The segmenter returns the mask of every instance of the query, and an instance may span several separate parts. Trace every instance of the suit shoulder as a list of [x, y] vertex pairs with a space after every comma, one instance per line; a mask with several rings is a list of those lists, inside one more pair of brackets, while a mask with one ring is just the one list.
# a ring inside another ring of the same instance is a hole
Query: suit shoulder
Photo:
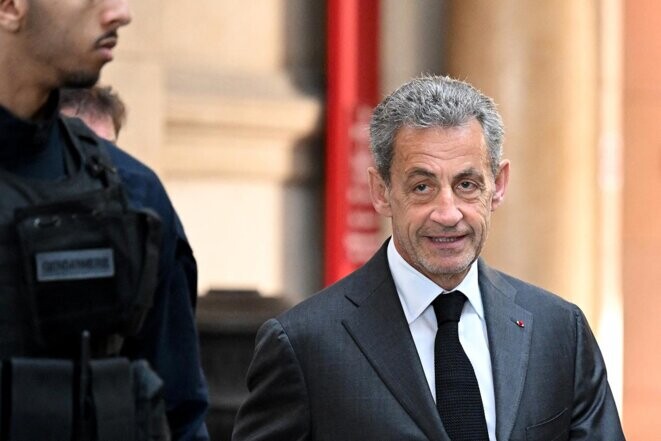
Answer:
[[286, 323], [316, 316], [319, 314], [323, 314], [327, 316], [337, 312], [340, 305], [344, 305], [348, 301], [345, 296], [349, 285], [351, 276], [347, 277], [315, 293], [283, 313], [278, 318], [281, 322]]
[[351, 311], [355, 310], [355, 306], [347, 297], [354, 284], [354, 273], [337, 282], [313, 294], [308, 298], [302, 301], [281, 314], [277, 318], [285, 332], [293, 339], [315, 336], [321, 338], [324, 334], [341, 326], [341, 322]]
[[557, 294], [538, 286], [497, 270], [488, 268], [493, 273], [489, 276], [493, 278], [493, 274], [497, 274], [502, 280], [516, 290], [516, 302], [529, 309], [533, 312], [537, 310], [547, 313], [554, 310], [569, 312], [575, 314], [580, 311], [578, 306]]

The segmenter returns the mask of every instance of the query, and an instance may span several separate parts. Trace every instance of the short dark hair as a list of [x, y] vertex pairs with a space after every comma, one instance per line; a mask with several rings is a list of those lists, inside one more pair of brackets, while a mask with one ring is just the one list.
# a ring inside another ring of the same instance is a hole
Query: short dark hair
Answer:
[[85, 114], [95, 117], [110, 116], [113, 122], [113, 126], [117, 135], [120, 131], [126, 120], [126, 107], [116, 92], [114, 92], [110, 86], [99, 86], [97, 85], [90, 88], [65, 88], [60, 90], [60, 109], [67, 108], [74, 110], [75, 115]]
[[490, 167], [495, 178], [497, 174], [502, 151], [504, 132], [502, 120], [492, 99], [488, 97], [469, 84], [446, 76], [421, 76], [405, 84], [386, 97], [374, 110], [370, 124], [371, 147], [378, 172], [386, 184], [390, 185], [390, 170], [394, 154], [395, 137], [402, 127], [420, 128], [439, 127], [454, 127], [462, 125], [474, 118], [480, 123], [487, 146]]

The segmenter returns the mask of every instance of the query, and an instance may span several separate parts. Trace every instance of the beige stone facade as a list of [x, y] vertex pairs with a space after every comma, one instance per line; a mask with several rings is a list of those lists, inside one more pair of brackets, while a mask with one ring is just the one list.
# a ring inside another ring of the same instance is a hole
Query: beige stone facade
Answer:
[[129, 113], [128, 124], [118, 143], [158, 171], [183, 221], [198, 260], [201, 294], [211, 288], [256, 289], [267, 295], [284, 295], [298, 298], [319, 288], [321, 264], [321, 190], [323, 109], [324, 3], [299, 0], [218, 1], [200, 0], [183, 7], [179, 1], [163, 0], [133, 3], [134, 23], [122, 35], [117, 60], [105, 70], [102, 81], [113, 85], [127, 102]]
[[[661, 362], [646, 349], [661, 337], [653, 318], [635, 326], [625, 321], [659, 309], [657, 278], [658, 228], [636, 229], [637, 216], [659, 212], [657, 144], [652, 130], [658, 102], [642, 100], [641, 96], [658, 98], [655, 63], [660, 37], [648, 20], [658, 8], [654, 2], [553, 0], [529, 2], [514, 0], [382, 0], [382, 89], [384, 93], [420, 72], [449, 73], [474, 83], [499, 102], [507, 127], [506, 156], [513, 161], [511, 190], [495, 219], [486, 256], [493, 265], [557, 292], [580, 305], [593, 323], [607, 358], [616, 395], [625, 398], [625, 426], [628, 409], [656, 409], [661, 401], [659, 375], [643, 375], [637, 359], [658, 368]], [[247, 288], [297, 301], [320, 287], [322, 270], [325, 55], [325, 2], [313, 0], [197, 0], [184, 6], [172, 0], [133, 1], [134, 23], [121, 34], [117, 60], [105, 70], [103, 81], [114, 86], [128, 103], [129, 120], [119, 144], [158, 170], [182, 218], [199, 263], [201, 293], [211, 288]], [[646, 342], [638, 352], [626, 351], [634, 337]], [[636, 192], [638, 169], [647, 192]], [[632, 113], [621, 129], [623, 107]], [[642, 427], [635, 439], [652, 439]], [[625, 89], [619, 74], [625, 69], [628, 75]], [[627, 58], [623, 58], [622, 42], [627, 42]], [[622, 162], [629, 179], [621, 180]], [[632, 417], [636, 429], [645, 425]], [[626, 365], [622, 372], [623, 340]], [[645, 79], [641, 87], [633, 75]]]

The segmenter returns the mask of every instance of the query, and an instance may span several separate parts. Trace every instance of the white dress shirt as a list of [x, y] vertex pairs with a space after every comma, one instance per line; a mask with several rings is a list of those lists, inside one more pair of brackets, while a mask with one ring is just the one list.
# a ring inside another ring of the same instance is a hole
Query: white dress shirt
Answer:
[[[388, 262], [401, 303], [432, 395], [436, 401], [434, 345], [437, 328], [435, 313], [431, 304], [439, 294], [448, 292], [415, 269], [403, 259], [394, 246], [394, 241], [390, 240], [387, 251]], [[459, 340], [473, 367], [479, 385], [490, 441], [495, 441], [496, 415], [493, 381], [486, 325], [478, 278], [477, 262], [474, 262], [465, 278], [455, 289], [462, 292], [468, 299], [464, 306], [458, 326]]]

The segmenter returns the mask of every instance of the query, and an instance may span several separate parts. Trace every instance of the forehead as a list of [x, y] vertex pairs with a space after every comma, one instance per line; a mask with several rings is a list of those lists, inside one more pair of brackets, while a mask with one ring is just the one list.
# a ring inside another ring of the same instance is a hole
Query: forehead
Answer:
[[487, 147], [482, 128], [477, 120], [471, 119], [467, 123], [453, 127], [433, 127], [425, 128], [403, 127], [397, 132], [394, 145], [394, 159], [393, 166], [405, 166], [409, 164], [424, 163], [442, 164], [449, 161], [456, 162], [471, 162], [475, 165], [487, 165], [488, 161]]

